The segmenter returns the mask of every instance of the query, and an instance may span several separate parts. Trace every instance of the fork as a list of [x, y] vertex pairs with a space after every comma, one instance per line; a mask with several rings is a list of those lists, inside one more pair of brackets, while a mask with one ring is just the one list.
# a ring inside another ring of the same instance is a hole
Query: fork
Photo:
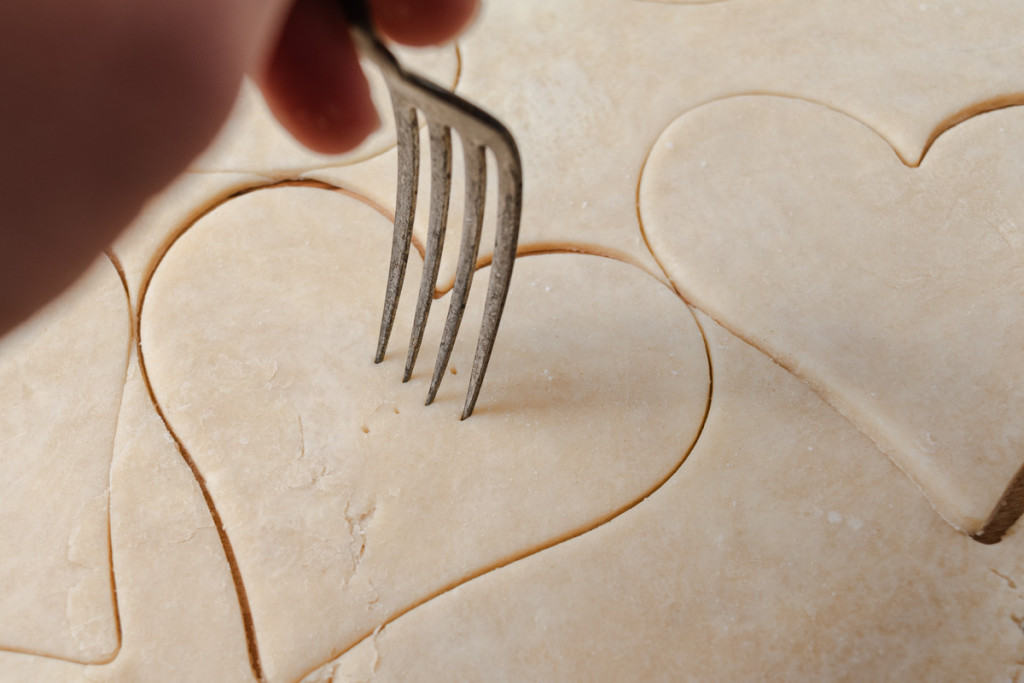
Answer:
[[482, 322], [461, 419], [469, 417], [474, 409], [490, 358], [508, 292], [517, 246], [522, 204], [522, 167], [516, 143], [507, 128], [487, 112], [420, 76], [405, 70], [377, 35], [365, 0], [340, 0], [359, 53], [374, 62], [387, 82], [392, 102], [398, 142], [398, 176], [394, 231], [383, 313], [374, 363], [382, 362], [388, 344], [405, 275], [416, 207], [419, 169], [419, 128], [417, 110], [422, 111], [427, 121], [431, 160], [430, 209], [423, 270], [402, 382], [410, 380], [419, 350], [436, 285], [447, 222], [451, 183], [451, 130], [455, 128], [462, 142], [466, 181], [465, 206], [462, 238], [450, 304], [425, 404], [432, 404], [448, 364], [466, 305], [480, 242], [486, 192], [486, 149], [492, 150], [498, 173], [498, 216], [494, 251]]

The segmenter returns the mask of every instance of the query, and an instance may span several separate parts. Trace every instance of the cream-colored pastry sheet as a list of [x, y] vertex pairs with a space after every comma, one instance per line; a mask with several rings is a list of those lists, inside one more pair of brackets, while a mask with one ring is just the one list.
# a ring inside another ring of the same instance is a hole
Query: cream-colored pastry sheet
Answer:
[[236, 682], [253, 681], [239, 604], [218, 534], [196, 481], [153, 406], [133, 351], [129, 365], [110, 471], [110, 540], [122, 639], [110, 662], [91, 666], [45, 657], [0, 651], [0, 681], [6, 683], [80, 681], [115, 683], [203, 681]]
[[141, 341], [145, 367], [164, 415], [201, 472], [224, 522], [248, 597], [267, 680], [291, 681], [349, 647], [381, 622], [465, 578], [584, 531], [643, 497], [679, 465], [699, 431], [707, 403], [709, 376], [703, 340], [689, 311], [669, 288], [635, 268], [594, 255], [540, 255], [520, 261], [478, 409], [471, 420], [458, 421], [484, 299], [486, 268], [477, 279], [448, 374], [433, 406], [422, 406], [447, 299], [437, 300], [414, 381], [402, 386], [400, 376], [420, 266], [414, 253], [391, 349], [382, 367], [371, 364], [390, 246], [391, 223], [374, 209], [349, 196], [316, 188], [280, 186], [230, 200], [200, 220], [175, 243], [158, 267], [141, 307]]
[[[1024, 5], [1014, 0], [998, 0], [966, 5], [958, 0], [897, 3], [875, 0], [852, 3], [845, 0], [737, 0], [701, 5], [670, 4], [628, 0], [526, 0], [484, 3], [478, 21], [459, 42], [464, 65], [457, 91], [493, 112], [515, 133], [524, 161], [525, 202], [520, 247], [525, 252], [553, 245], [574, 245], [611, 254], [659, 274], [637, 227], [635, 195], [645, 157], [657, 136], [680, 114], [704, 102], [742, 93], [774, 93], [813, 100], [845, 112], [881, 133], [905, 160], [917, 160], [935, 133], [968, 113], [1019, 100], [1024, 88], [1024, 49], [1016, 29], [1024, 20]], [[358, 190], [385, 206], [394, 206], [394, 151], [375, 159], [370, 174], [357, 167], [318, 170], [308, 175]], [[461, 177], [456, 167], [451, 224], [460, 226], [462, 211]], [[441, 283], [454, 279], [455, 249], [442, 262]], [[425, 184], [416, 235], [427, 234]], [[486, 254], [493, 241], [493, 223], [487, 222], [482, 243]]]
[[980, 532], [1024, 460], [1024, 298], [1024, 195], [1019, 191], [1024, 147], [1024, 108], [1010, 108], [973, 117], [939, 137], [918, 169], [905, 166], [885, 141], [857, 121], [817, 105], [782, 98], [746, 97], [709, 104], [683, 116], [658, 139], [644, 173], [640, 196], [641, 215], [652, 248], [683, 295], [804, 378], [882, 447], [921, 487], [939, 513], [958, 529]]
[[236, 193], [272, 183], [270, 177], [249, 173], [215, 172], [208, 173], [190, 172], [182, 175], [160, 193], [149, 200], [129, 227], [120, 235], [110, 249], [124, 278], [133, 309], [137, 308], [142, 293], [141, 288], [148, 279], [163, 253], [180, 233], [201, 216]]
[[687, 462], [664, 486], [634, 508], [592, 532], [471, 581], [393, 621], [330, 666], [312, 674], [307, 681], [423, 681], [624, 680], [735, 681], [746, 680], [911, 681], [1016, 680], [1021, 674], [1024, 639], [1019, 626], [1024, 609], [1024, 536], [1014, 532], [999, 545], [982, 546], [943, 523], [914, 488], [860, 432], [772, 360], [702, 316], [715, 370], [714, 392], [708, 422]]
[[[93, 351], [64, 355], [61, 390], [0, 436], [106, 441], [106, 454], [41, 470], [51, 461], [0, 455], [0, 469], [33, 469], [5, 480], [0, 519], [21, 543], [50, 553], [3, 555], [0, 565], [20, 588], [5, 599], [34, 623], [14, 621], [0, 596], [0, 644], [51, 656], [0, 651], [0, 680], [250, 680], [255, 661], [271, 680], [294, 680], [374, 632], [340, 661], [336, 677], [369, 669], [394, 679], [555, 675], [604, 677], [929, 678], [1011, 678], [1021, 657], [1018, 532], [991, 549], [973, 543], [936, 521], [921, 497], [860, 434], [789, 375], [711, 324], [716, 398], [695, 468], [688, 461], [663, 487], [700, 429], [710, 385], [702, 341], [680, 300], [634, 268], [594, 256], [537, 256], [522, 260], [478, 413], [467, 423], [457, 423], [479, 312], [467, 314], [454, 366], [435, 407], [421, 408], [446, 298], [438, 299], [418, 371], [408, 387], [398, 384], [406, 332], [399, 329], [384, 367], [369, 365], [386, 261], [388, 220], [357, 201], [319, 188], [262, 190], [231, 200], [229, 194], [299, 175], [355, 189], [386, 212], [395, 204], [393, 134], [388, 127], [353, 155], [325, 158], [302, 151], [270, 118], [254, 90], [247, 85], [226, 132], [183, 179], [151, 203], [113, 250], [134, 310], [143, 305], [144, 368], [130, 369], [123, 405], [114, 352], [124, 373], [127, 315], [91, 316], [58, 344], [91, 340]], [[681, 114], [709, 101], [755, 91], [813, 100], [863, 123], [868, 147], [916, 163], [936, 135], [967, 115], [1021, 100], [1024, 50], [1017, 34], [1024, 8], [1014, 0], [915, 3], [737, 0], [702, 5], [606, 0], [490, 2], [456, 50], [404, 57], [493, 111], [515, 131], [527, 167], [522, 252], [566, 247], [615, 256], [664, 278], [639, 229], [636, 192], [650, 147]], [[934, 173], [953, 226], [984, 222], [984, 239], [1017, 249], [1013, 187], [960, 205], [953, 198], [1017, 167], [1010, 132], [963, 142]], [[52, 430], [82, 376], [104, 373], [88, 400], [104, 403], [86, 429]], [[957, 479], [954, 457], [924, 490], [941, 504], [976, 477], [989, 492], [1003, 476], [988, 466]], [[881, 444], [883, 429], [921, 413], [843, 410]], [[37, 346], [16, 341], [29, 327], [0, 342], [0, 367], [29, 367]], [[203, 475], [237, 558], [231, 565], [189, 462]], [[146, 394], [148, 379], [185, 448], [181, 454]], [[456, 156], [452, 240], [461, 219], [460, 159]], [[983, 414], [964, 399], [942, 429]], [[52, 380], [54, 353], [20, 381]], [[984, 344], [992, 323], [978, 314], [964, 324]], [[958, 184], [949, 171], [960, 155], [976, 173]], [[733, 188], [720, 199], [741, 213], [753, 210]], [[1, 416], [35, 406], [19, 396], [0, 405]], [[50, 479], [80, 470], [80, 486], [55, 488]], [[959, 327], [942, 355], [963, 362]], [[714, 294], [762, 293], [720, 280]], [[67, 510], [88, 498], [96, 504], [82, 507], [72, 535]], [[431, 596], [481, 572], [491, 572], [431, 602]], [[827, 172], [851, 181], [841, 153]], [[915, 174], [942, 157], [943, 135]], [[452, 247], [442, 267], [441, 290], [452, 280]], [[255, 636], [247, 644], [242, 609], [252, 612]], [[408, 325], [412, 284], [398, 322]], [[492, 573], [494, 566], [556, 546]], [[117, 277], [105, 266], [111, 303]], [[721, 175], [746, 172], [746, 158]], [[843, 407], [822, 381], [814, 387]], [[911, 372], [904, 394], [922, 385]], [[58, 658], [104, 661], [92, 667]]]

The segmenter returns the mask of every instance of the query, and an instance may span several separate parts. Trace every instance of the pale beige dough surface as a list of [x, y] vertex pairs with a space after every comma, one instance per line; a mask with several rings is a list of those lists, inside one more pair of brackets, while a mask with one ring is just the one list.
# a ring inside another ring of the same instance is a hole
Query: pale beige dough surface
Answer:
[[23, 325], [0, 339], [0, 587], [0, 648], [86, 662], [105, 660], [117, 652], [118, 633], [107, 538], [109, 469], [126, 366], [130, 334], [129, 313], [120, 279], [108, 258], [101, 256], [70, 291], [57, 299]]
[[183, 174], [160, 193], [149, 200], [132, 223], [118, 238], [110, 249], [124, 277], [133, 310], [137, 308], [143, 285], [147, 280], [160, 257], [176, 236], [207, 211], [236, 193], [272, 183], [273, 179], [259, 174], [226, 172], [210, 173], [191, 172]]
[[[739, 0], [691, 6], [626, 0], [526, 0], [485, 3], [477, 23], [460, 40], [464, 68], [456, 91], [493, 112], [514, 132], [524, 160], [524, 209], [520, 248], [526, 252], [552, 245], [574, 245], [615, 255], [659, 274], [637, 227], [635, 194], [644, 160], [655, 138], [681, 113], [701, 103], [739, 93], [771, 92], [823, 102], [863, 121], [887, 138], [905, 159], [917, 160], [933, 134], [966, 111], [1020, 98], [1024, 88], [1024, 47], [1018, 31], [1024, 20], [1024, 3], [1014, 0], [967, 3], [953, 1], [892, 3], [884, 0]], [[394, 151], [361, 166], [319, 170], [306, 174], [355, 189], [385, 206], [394, 207]], [[462, 224], [461, 171], [456, 167], [451, 225]], [[440, 282], [454, 280], [455, 249], [443, 258]], [[425, 236], [428, 195], [423, 183], [417, 235]], [[487, 221], [482, 245], [486, 254], [493, 243], [493, 222]]]
[[538, 680], [607, 681], [1010, 681], [1021, 676], [1024, 637], [1018, 625], [1024, 610], [1024, 536], [1017, 532], [995, 547], [978, 544], [945, 525], [883, 454], [796, 378], [706, 318], [702, 318], [715, 368], [713, 400], [706, 427], [683, 467], [659, 490], [631, 510], [590, 533], [473, 580], [397, 619], [334, 663], [310, 676], [308, 681], [515, 681]]
[[93, 666], [10, 652], [0, 652], [0, 680], [4, 683], [83, 681], [115, 683], [206, 681], [227, 683], [253, 681], [238, 603], [218, 535], [195, 480], [152, 405], [133, 351], [130, 359], [110, 471], [111, 554], [116, 582], [122, 639], [108, 663]]
[[920, 486], [941, 515], [962, 531], [978, 532], [1024, 461], [1024, 298], [1024, 195], [1018, 190], [1024, 162], [1024, 109], [1010, 108], [973, 117], [939, 137], [919, 168], [907, 168], [880, 137], [854, 120], [816, 105], [781, 98], [747, 97], [713, 103], [682, 116], [657, 140], [639, 192], [641, 213], [652, 248], [683, 295], [807, 380], [882, 447]]
[[433, 406], [422, 406], [447, 299], [438, 300], [413, 382], [399, 383], [420, 264], [414, 254], [392, 347], [383, 366], [370, 363], [382, 304], [391, 226], [379, 213], [354, 198], [321, 189], [286, 187], [254, 192], [226, 203], [200, 220], [175, 243], [157, 269], [141, 309], [141, 341], [145, 366], [165, 416], [204, 476], [234, 548], [252, 612], [256, 637], [268, 681], [292, 681], [351, 646], [381, 622], [470, 576], [586, 530], [643, 497], [679, 466], [700, 428], [708, 399], [709, 372], [702, 338], [690, 312], [666, 286], [637, 269], [608, 259], [577, 254], [535, 256], [520, 260], [482, 397], [471, 420], [458, 421], [486, 287], [476, 283], [451, 363], [459, 374], [448, 375]]
[[[356, 149], [342, 155], [327, 155], [312, 152], [295, 141], [277, 122], [268, 108], [258, 88], [249, 80], [245, 81], [227, 123], [212, 145], [190, 165], [190, 170], [204, 172], [246, 172], [285, 177], [299, 171], [323, 166], [355, 163], [375, 156], [394, 146], [396, 139], [390, 100], [383, 78], [373, 68], [366, 68], [372, 95], [381, 117], [381, 127]], [[458, 80], [460, 60], [455, 46], [444, 47], [415, 49], [398, 47], [394, 50], [403, 63], [446, 87], [454, 88]]]
[[[369, 365], [382, 286], [388, 222], [349, 199], [313, 190], [274, 190], [230, 202], [187, 234], [159, 270], [143, 316], [147, 360], [163, 406], [208, 480], [238, 554], [269, 679], [293, 681], [402, 611], [459, 581], [591, 527], [638, 500], [675, 470], [698, 430], [709, 385], [700, 339], [680, 302], [632, 269], [594, 257], [535, 256], [521, 262], [515, 286], [530, 289], [507, 317], [477, 416], [457, 424], [479, 313], [468, 313], [459, 354], [436, 407], [420, 408], [437, 339], [433, 329], [411, 387], [398, 384], [405, 332], [398, 330], [385, 367]], [[354, 671], [367, 667], [403, 680], [418, 670], [442, 680], [485, 661], [514, 676], [551, 671], [637, 678], [636, 672], [753, 676], [750, 660], [779, 675], [911, 678], [943, 671], [998, 677], [1023, 656], [1013, 621], [1021, 617], [1019, 535], [986, 549], [940, 525], [915, 491], [866, 441], [789, 376], [753, 352], [717, 349], [718, 410], [703, 437], [704, 468], [687, 465], [649, 500], [599, 529], [449, 593], [379, 632], [380, 654], [367, 641], [341, 660]], [[821, 101], [868, 124], [905, 159], [916, 161], [936, 133], [967, 112], [1018, 99], [1022, 80], [1021, 3], [735, 0], [696, 7], [621, 0], [491, 2], [461, 45], [465, 60], [457, 88], [507, 121], [520, 140], [527, 171], [522, 250], [567, 246], [608, 253], [660, 274], [637, 226], [636, 188], [650, 146], [682, 111], [738, 92], [769, 91]], [[105, 503], [77, 516], [89, 529], [70, 558], [50, 554], [59, 576], [29, 577], [69, 591], [64, 569], [85, 562], [90, 577], [72, 602], [34, 603], [29, 585], [7, 598], [48, 617], [41, 632], [0, 619], [18, 639], [36, 635], [79, 659], [85, 634], [94, 659], [115, 659], [95, 666], [0, 651], [0, 680], [248, 680], [251, 676], [239, 605], [224, 552], [195, 482], [145, 395], [143, 373], [130, 371], [110, 475], [110, 550], [106, 548]], [[248, 88], [225, 134], [180, 182], [152, 202], [114, 249], [135, 307], [163, 250], [190, 222], [235, 191], [298, 175], [340, 183], [386, 208], [394, 205], [394, 156], [389, 129], [351, 156], [325, 159], [302, 151], [272, 121]], [[109, 454], [86, 465], [96, 477], [58, 498], [58, 509], [94, 489], [104, 496]], [[455, 83], [456, 53], [449, 47], [428, 70], [444, 83]], [[593, 297], [595, 309], [547, 307], [548, 285], [575, 304]], [[999, 156], [1001, 141], [968, 144], [967, 153]], [[1014, 222], [995, 220], [1009, 248], [1018, 243]], [[117, 412], [122, 384], [95, 394]], [[116, 579], [122, 641], [111, 605], [110, 566]], [[807, 445], [830, 452], [829, 460], [797, 460]], [[673, 631], [686, 635], [653, 653], [648, 644]], [[91, 356], [64, 377], [107, 367]], [[461, 213], [458, 177], [450, 225], [458, 226]], [[0, 519], [21, 509], [0, 495]], [[0, 562], [29, 574], [22, 554]], [[85, 627], [68, 639], [66, 613]], [[634, 299], [665, 310], [631, 312]], [[955, 417], [980, 414], [966, 400]], [[716, 331], [720, 344], [743, 347]]]

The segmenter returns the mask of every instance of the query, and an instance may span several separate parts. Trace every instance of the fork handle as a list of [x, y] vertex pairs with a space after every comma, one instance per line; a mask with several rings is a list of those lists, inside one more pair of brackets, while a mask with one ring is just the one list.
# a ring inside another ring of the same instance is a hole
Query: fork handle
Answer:
[[365, 0], [339, 0], [339, 5], [345, 17], [352, 27], [374, 32], [372, 20], [368, 4]]
[[378, 36], [373, 23], [368, 2], [364, 0], [338, 0], [338, 5], [349, 24], [349, 28], [360, 53], [371, 60], [384, 72], [395, 74], [404, 74], [404, 70], [382, 40]]

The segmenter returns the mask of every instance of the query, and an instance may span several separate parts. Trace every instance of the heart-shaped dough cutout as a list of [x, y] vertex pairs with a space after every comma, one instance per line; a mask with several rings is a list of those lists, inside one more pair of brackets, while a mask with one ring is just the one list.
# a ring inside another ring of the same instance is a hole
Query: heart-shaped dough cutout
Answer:
[[1024, 461], [1024, 260], [1024, 194], [1019, 190], [1024, 160], [1024, 109], [1007, 109], [968, 120], [939, 137], [918, 169], [905, 166], [881, 136], [845, 115], [801, 100], [754, 96], [720, 101], [684, 114], [660, 136], [650, 156], [640, 190], [642, 218], [652, 249], [684, 296], [799, 375], [872, 438], [921, 487], [939, 513], [954, 526], [985, 538], [998, 537], [1009, 522], [998, 519], [1000, 501]]
[[231, 542], [248, 599], [264, 671], [269, 680], [293, 680], [347, 648], [387, 619], [474, 575], [591, 528], [645, 497], [679, 466], [700, 430], [708, 399], [709, 374], [702, 336], [690, 312], [669, 289], [638, 269], [606, 258], [574, 254], [535, 256], [520, 260], [478, 408], [468, 421], [458, 420], [480, 320], [488, 270], [479, 272], [450, 367], [434, 406], [422, 406], [447, 300], [437, 301], [423, 346], [421, 364], [409, 385], [400, 384], [400, 373], [421, 264], [413, 253], [391, 348], [383, 366], [372, 365], [390, 246], [391, 223], [369, 206], [344, 194], [306, 187], [277, 187], [234, 198], [195, 223], [174, 245], [157, 268], [141, 308], [141, 341], [145, 368], [163, 413], [202, 473]]
[[119, 637], [108, 545], [108, 504], [109, 472], [127, 363], [130, 334], [129, 311], [122, 282], [110, 261], [102, 255], [71, 289], [0, 340], [0, 587], [0, 648], [81, 662], [101, 662], [117, 653]]

